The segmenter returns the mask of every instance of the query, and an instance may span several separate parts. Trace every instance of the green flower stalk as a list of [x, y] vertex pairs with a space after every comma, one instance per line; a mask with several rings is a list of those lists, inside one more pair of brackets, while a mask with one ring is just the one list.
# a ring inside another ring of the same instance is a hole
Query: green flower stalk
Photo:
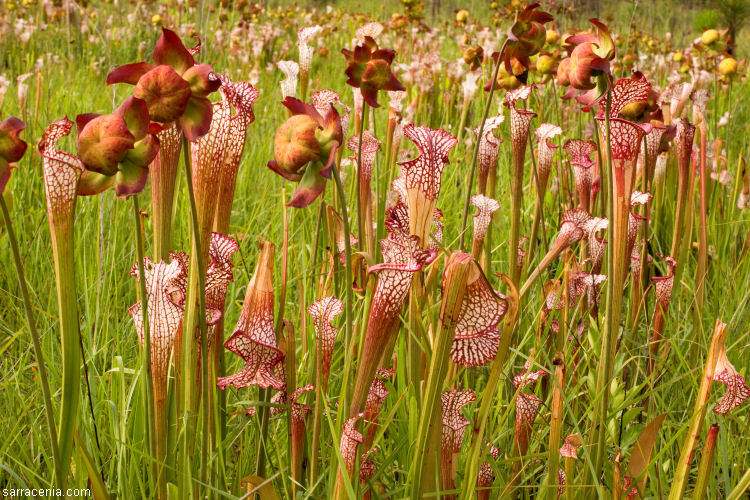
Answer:
[[74, 123], [64, 117], [47, 127], [37, 147], [43, 158], [43, 168], [48, 217], [52, 242], [58, 298], [58, 309], [62, 354], [62, 387], [60, 425], [58, 433], [58, 443], [63, 477], [58, 477], [58, 484], [65, 485], [72, 455], [73, 441], [77, 419], [80, 383], [80, 362], [78, 312], [77, 297], [75, 281], [74, 232], [75, 210], [78, 184], [84, 169], [83, 162], [71, 154], [57, 149], [55, 145], [60, 138], [69, 135]]
[[511, 228], [509, 247], [509, 274], [517, 284], [520, 278], [517, 262], [518, 258], [517, 250], [520, 232], [523, 186], [523, 178], [526, 149], [531, 119], [537, 115], [533, 111], [516, 108], [518, 101], [528, 99], [534, 87], [524, 86], [517, 89], [506, 91], [504, 105], [510, 109], [510, 122], [512, 154], [511, 208], [510, 206]]

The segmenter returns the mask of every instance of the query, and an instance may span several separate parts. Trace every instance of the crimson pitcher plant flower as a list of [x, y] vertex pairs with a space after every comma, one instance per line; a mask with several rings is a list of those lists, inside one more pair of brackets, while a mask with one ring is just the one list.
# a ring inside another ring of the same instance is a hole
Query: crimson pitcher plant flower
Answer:
[[395, 51], [388, 49], [380, 49], [372, 37], [366, 35], [361, 45], [357, 45], [353, 50], [341, 49], [348, 64], [346, 70], [347, 84], [355, 88], [359, 88], [366, 103], [374, 108], [378, 108], [377, 92], [381, 90], [390, 91], [406, 91], [405, 87], [401, 84], [393, 73], [391, 67], [392, 62], [395, 56]]
[[332, 166], [336, 152], [343, 140], [343, 135], [340, 116], [332, 105], [325, 116], [321, 116], [315, 108], [292, 97], [287, 97], [282, 103], [293, 115], [281, 125], [276, 133], [274, 141], [274, 159], [267, 164], [270, 169], [288, 180], [299, 183], [292, 199], [287, 205], [298, 208], [306, 207], [315, 200], [325, 189], [326, 179], [330, 179]]
[[545, 269], [556, 259], [560, 256], [565, 249], [581, 240], [588, 232], [588, 228], [592, 218], [588, 213], [580, 209], [573, 209], [565, 212], [561, 219], [561, 228], [559, 233], [549, 250], [529, 276], [520, 290], [520, 295], [523, 296], [529, 289]]
[[[47, 213], [51, 236], [58, 296], [58, 309], [62, 355], [62, 388], [59, 436], [58, 441], [63, 471], [66, 475], [70, 465], [79, 401], [80, 375], [80, 352], [79, 343], [80, 337], [76, 288], [75, 284], [74, 229], [77, 187], [81, 176], [85, 169], [83, 162], [76, 156], [56, 148], [56, 143], [60, 138], [69, 135], [74, 123], [65, 117], [48, 126], [39, 142], [38, 149], [43, 159], [43, 168]], [[65, 477], [59, 479], [60, 483], [65, 485]]]
[[155, 64], [144, 62], [128, 64], [118, 67], [107, 76], [107, 84], [124, 83], [135, 85], [134, 96], [145, 101], [152, 121], [164, 124], [176, 122], [189, 141], [194, 141], [209, 131], [212, 118], [212, 105], [207, 96], [218, 89], [221, 84], [214, 74], [210, 65], [204, 64], [196, 64], [192, 54], [173, 31], [163, 28], [162, 33], [153, 50], [153, 59]]
[[[467, 427], [471, 422], [460, 414], [462, 408], [476, 401], [476, 395], [472, 389], [452, 390], [442, 392], [441, 397], [442, 430], [441, 435], [441, 460], [440, 465], [441, 487], [445, 492], [456, 489], [455, 481], [457, 461], [464, 439]], [[453, 499], [456, 495], [443, 495], [442, 498]]]
[[517, 108], [518, 101], [528, 99], [534, 86], [525, 86], [505, 92], [504, 105], [510, 109], [510, 122], [512, 154], [511, 215], [511, 230], [509, 248], [509, 273], [517, 284], [520, 276], [517, 272], [517, 250], [520, 227], [524, 165], [529, 128], [531, 120], [537, 114], [529, 110]]
[[542, 3], [534, 3], [527, 6], [518, 13], [516, 20], [507, 33], [507, 39], [503, 57], [505, 68], [507, 72], [511, 73], [513, 60], [518, 61], [527, 71], [531, 65], [530, 58], [541, 51], [546, 41], [546, 29], [544, 25], [553, 20], [553, 16], [546, 12], [536, 10]]
[[160, 126], [150, 123], [149, 112], [145, 100], [130, 96], [110, 115], [89, 114], [78, 115], [76, 121], [78, 136], [78, 154], [86, 168], [81, 178], [78, 189], [79, 195], [88, 195], [100, 193], [114, 184], [116, 194], [123, 198], [142, 192], [147, 180], [149, 164], [154, 160], [159, 149], [159, 141], [154, 132], [159, 132]]
[[568, 91], [562, 98], [575, 98], [584, 105], [589, 106], [606, 93], [609, 87], [609, 80], [607, 76], [611, 73], [610, 62], [615, 56], [615, 45], [607, 27], [596, 18], [588, 20], [593, 25], [592, 32], [586, 32], [567, 37], [565, 41], [565, 47], [571, 55], [560, 62], [557, 72], [557, 81], [562, 85], [570, 87]]
[[19, 138], [19, 134], [26, 128], [24, 122], [17, 118], [11, 116], [0, 123], [0, 196], [2, 196], [12, 173], [12, 169], [16, 167], [15, 162], [19, 161], [25, 153], [27, 148], [27, 144]]
[[245, 365], [243, 369], [234, 375], [217, 379], [217, 386], [222, 390], [230, 385], [239, 388], [255, 385], [265, 388], [270, 386], [280, 391], [284, 386], [284, 381], [274, 375], [273, 368], [283, 356], [277, 345], [273, 321], [274, 313], [273, 262], [275, 248], [273, 244], [262, 240], [260, 253], [254, 274], [248, 285], [241, 313], [233, 334], [224, 344], [227, 349], [243, 358]]

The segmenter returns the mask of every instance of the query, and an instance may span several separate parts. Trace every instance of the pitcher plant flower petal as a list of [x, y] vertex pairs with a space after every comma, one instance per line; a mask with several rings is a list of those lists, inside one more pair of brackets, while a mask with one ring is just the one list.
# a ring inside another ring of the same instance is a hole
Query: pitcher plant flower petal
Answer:
[[19, 138], [19, 134], [24, 130], [26, 125], [22, 120], [12, 116], [7, 118], [0, 123], [0, 196], [2, 196], [10, 177], [16, 162], [20, 160], [26, 152], [27, 146], [26, 142]]
[[342, 53], [345, 57], [348, 65], [345, 72], [348, 78], [347, 85], [360, 89], [365, 102], [373, 108], [378, 108], [377, 92], [381, 90], [390, 91], [405, 91], [405, 87], [400, 83], [390, 67], [395, 56], [395, 51], [388, 49], [380, 49], [372, 37], [366, 35], [360, 45], [356, 45], [353, 50], [342, 49]]
[[324, 117], [315, 108], [292, 97], [287, 97], [282, 103], [293, 115], [283, 123], [276, 133], [274, 141], [274, 159], [267, 164], [269, 168], [286, 179], [299, 183], [294, 195], [288, 206], [299, 208], [309, 205], [324, 191], [326, 182], [331, 176], [330, 170], [334, 160], [334, 155], [343, 142], [343, 134], [340, 117], [335, 108], [330, 107]]
[[134, 96], [145, 101], [152, 120], [166, 125], [176, 121], [189, 141], [194, 141], [208, 132], [212, 117], [212, 106], [207, 96], [218, 89], [221, 84], [209, 64], [196, 64], [192, 54], [173, 31], [163, 28], [162, 33], [153, 50], [153, 59], [155, 64], [143, 62], [128, 64], [118, 67], [107, 76], [107, 84], [124, 83], [135, 85]]

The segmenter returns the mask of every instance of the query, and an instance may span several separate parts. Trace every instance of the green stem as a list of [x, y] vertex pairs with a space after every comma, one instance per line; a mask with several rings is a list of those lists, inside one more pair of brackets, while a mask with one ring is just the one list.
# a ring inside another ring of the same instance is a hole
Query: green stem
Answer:
[[[151, 455], [155, 460], [156, 476], [158, 484], [159, 498], [166, 498], [166, 473], [163, 467], [163, 463], [166, 458], [166, 427], [155, 422], [155, 408], [153, 382], [153, 374], [151, 364], [151, 343], [148, 319], [148, 298], [146, 286], [144, 263], [144, 246], [138, 199], [137, 195], [132, 195], [132, 213], [134, 221], [138, 277], [138, 292], [141, 302], [143, 343], [142, 370], [143, 374], [142, 381], [145, 398], [146, 428], [146, 437]], [[157, 448], [164, 451], [157, 454]], [[160, 433], [157, 437], [157, 428], [159, 428]], [[154, 467], [151, 467], [151, 472], [154, 472]]]
[[11, 221], [9, 212], [3, 197], [0, 193], [0, 205], [12, 252], [16, 271], [23, 300], [26, 319], [32, 339], [33, 347], [37, 363], [44, 404], [48, 430], [48, 436], [52, 453], [55, 477], [52, 483], [63, 490], [65, 483], [65, 474], [62, 463], [56, 435], [57, 435], [54, 414], [46, 368], [40, 339], [35, 322], [27, 283], [25, 277], [23, 265], [16, 236]]
[[[187, 292], [185, 318], [182, 339], [182, 355], [183, 371], [182, 378], [183, 408], [183, 433], [182, 466], [184, 483], [182, 495], [189, 496], [192, 487], [189, 482], [192, 471], [192, 462], [196, 433], [194, 420], [197, 404], [197, 389], [194, 370], [197, 359], [194, 347], [194, 330], [199, 327], [202, 353], [207, 353], [207, 333], [205, 295], [205, 272], [200, 239], [200, 228], [195, 199], [189, 141], [182, 135], [183, 160], [186, 178], [191, 219], [191, 231], [192, 249]], [[205, 448], [201, 454], [201, 478], [207, 478], [206, 461], [210, 451]], [[204, 390], [208, 382], [207, 369], [207, 359], [201, 365]], [[208, 414], [206, 410], [202, 421], [208, 430]], [[207, 445], [208, 433], [204, 432], [203, 445]], [[208, 397], [207, 391], [203, 391], [204, 399]]]

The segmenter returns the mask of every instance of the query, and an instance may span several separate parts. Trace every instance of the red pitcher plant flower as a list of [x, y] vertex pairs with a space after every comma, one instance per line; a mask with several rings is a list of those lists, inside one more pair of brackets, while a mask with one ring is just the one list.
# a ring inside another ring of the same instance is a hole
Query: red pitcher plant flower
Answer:
[[[186, 292], [187, 271], [180, 259], [174, 258], [168, 263], [161, 261], [154, 263], [146, 256], [144, 264], [147, 294], [148, 328], [151, 344], [151, 366], [153, 386], [156, 459], [160, 462], [166, 461], [167, 447], [167, 392], [169, 365], [176, 339], [182, 327], [184, 300]], [[137, 301], [128, 311], [133, 319], [141, 344], [144, 344], [142, 301]], [[161, 465], [157, 465], [159, 482], [166, 481], [166, 473]], [[138, 264], [129, 271], [132, 276], [138, 276]]]
[[165, 125], [174, 122], [180, 127], [188, 140], [192, 142], [209, 131], [212, 117], [212, 105], [207, 96], [218, 89], [221, 84], [214, 74], [210, 65], [204, 64], [196, 64], [192, 54], [183, 44], [178, 35], [163, 27], [162, 33], [153, 50], [153, 59], [155, 64], [143, 62], [128, 64], [118, 67], [107, 76], [107, 84], [124, 83], [135, 85], [134, 97], [145, 100], [151, 120]]
[[588, 211], [591, 209], [591, 190], [593, 178], [595, 162], [591, 160], [590, 155], [597, 150], [597, 145], [592, 141], [587, 141], [579, 139], [572, 139], [567, 141], [563, 146], [565, 150], [571, 157], [570, 162], [573, 168], [580, 209]]
[[27, 148], [27, 144], [19, 138], [19, 134], [26, 128], [24, 122], [17, 118], [10, 116], [0, 123], [0, 196], [2, 196], [12, 173], [12, 169], [16, 167], [15, 162], [19, 161], [25, 153]]
[[270, 386], [280, 391], [285, 383], [273, 374], [273, 368], [283, 356], [277, 346], [273, 320], [274, 316], [273, 263], [275, 250], [273, 244], [262, 240], [260, 253], [254, 274], [248, 285], [239, 319], [232, 335], [224, 344], [227, 349], [243, 358], [245, 365], [243, 369], [234, 375], [217, 379], [217, 386], [222, 390], [230, 385], [239, 388], [255, 385], [266, 388]]
[[[487, 461], [483, 461], [477, 475], [476, 485], [477, 487], [477, 500], [490, 500], [490, 490], [495, 478], [491, 464]], [[500, 449], [486, 441], [485, 443], [489, 449], [489, 453], [493, 460], [498, 461], [500, 454]]]
[[77, 412], [79, 401], [80, 375], [80, 337], [77, 298], [74, 273], [75, 266], [74, 255], [74, 224], [78, 182], [85, 169], [83, 162], [75, 156], [67, 152], [57, 149], [56, 142], [70, 133], [74, 123], [64, 117], [48, 126], [38, 144], [38, 149], [43, 159], [43, 170], [47, 213], [51, 236], [58, 296], [58, 313], [60, 320], [60, 333], [62, 352], [62, 380], [61, 413], [59, 435], [59, 448], [63, 470], [67, 471], [70, 465]]
[[509, 249], [510, 258], [509, 270], [516, 284], [521, 276], [517, 274], [517, 248], [519, 236], [524, 166], [526, 147], [531, 119], [537, 115], [533, 111], [517, 108], [518, 101], [528, 99], [534, 86], [524, 86], [517, 89], [506, 91], [504, 105], [510, 109], [510, 124], [513, 166], [512, 170], [511, 193], [511, 229]]
[[[472, 389], [452, 390], [442, 392], [441, 397], [442, 430], [441, 435], [441, 460], [440, 464], [441, 488], [444, 492], [456, 489], [455, 481], [458, 453], [460, 452], [466, 431], [466, 427], [470, 424], [469, 420], [463, 417], [460, 412], [462, 408], [476, 401], [476, 395]], [[442, 498], [450, 499], [455, 498], [455, 495], [443, 495]]]
[[[369, 313], [362, 354], [357, 372], [355, 387], [350, 406], [350, 415], [363, 411], [372, 381], [384, 355], [389, 356], [400, 327], [400, 314], [412, 283], [413, 275], [435, 259], [436, 255], [432, 250], [421, 250], [418, 236], [410, 236], [397, 229], [391, 232], [388, 237], [380, 242], [383, 255], [383, 263], [371, 267], [367, 272], [379, 272]], [[393, 228], [395, 224], [387, 224]]]
[[343, 140], [340, 116], [332, 105], [325, 116], [321, 116], [315, 108], [292, 97], [288, 97], [282, 102], [293, 115], [280, 126], [274, 138], [274, 160], [268, 162], [269, 168], [288, 180], [299, 183], [292, 199], [287, 205], [298, 208], [309, 206], [325, 189], [326, 179], [330, 178], [332, 165], [337, 151]]
[[576, 97], [578, 101], [587, 106], [592, 104], [606, 92], [607, 88], [606, 81], [598, 77], [610, 74], [610, 61], [615, 57], [615, 45], [607, 27], [597, 19], [589, 19], [593, 27], [591, 32], [586, 32], [567, 37], [564, 45], [571, 55], [561, 61], [558, 67], [557, 78], [559, 83], [571, 86], [564, 98]]
[[546, 29], [544, 25], [553, 20], [553, 16], [548, 13], [536, 10], [542, 3], [534, 3], [527, 6], [517, 14], [516, 21], [508, 31], [505, 49], [503, 56], [506, 71], [511, 72], [511, 61], [516, 59], [527, 71], [530, 66], [530, 58], [541, 51], [546, 41]]
[[388, 49], [380, 49], [372, 37], [366, 35], [361, 45], [355, 46], [354, 50], [342, 49], [344, 55], [348, 64], [346, 71], [348, 85], [360, 89], [365, 102], [373, 108], [378, 108], [377, 95], [378, 90], [395, 91], [402, 91], [406, 90], [393, 73], [391, 67], [392, 62], [395, 56], [395, 51]]
[[[480, 194], [487, 194], [488, 179], [495, 177], [496, 173], [499, 144], [503, 141], [493, 133], [503, 122], [505, 118], [503, 114], [499, 114], [486, 120], [484, 126], [481, 139], [479, 137], [479, 147], [477, 157], [477, 168], [478, 190]], [[475, 136], [479, 133], [479, 126], [474, 129]]]
[[560, 256], [565, 249], [581, 240], [587, 234], [590, 222], [592, 218], [588, 213], [580, 209], [572, 209], [565, 212], [561, 219], [561, 229], [549, 250], [529, 276], [519, 292], [522, 297], [546, 268], [556, 259]]
[[472, 255], [477, 261], [480, 258], [486, 234], [492, 219], [492, 215], [500, 208], [498, 201], [480, 194], [472, 196], [471, 201], [472, 205], [477, 208], [478, 212], [474, 216], [474, 227], [472, 249]]
[[131, 96], [124, 101], [113, 113], [108, 115], [90, 114], [77, 115], [76, 121], [78, 136], [78, 154], [87, 170], [82, 174], [78, 189], [80, 195], [98, 194], [114, 184], [116, 194], [124, 198], [141, 192], [145, 186], [149, 171], [148, 166], [155, 158], [159, 149], [159, 142], [155, 132], [159, 132], [160, 126], [150, 123], [148, 108], [144, 100]]
[[416, 158], [406, 161], [396, 162], [400, 166], [407, 193], [407, 202], [409, 218], [409, 234], [417, 236], [422, 248], [428, 247], [430, 240], [430, 234], [433, 222], [437, 199], [440, 193], [442, 172], [449, 161], [449, 154], [451, 150], [457, 143], [456, 137], [443, 130], [409, 124], [404, 129], [404, 135], [413, 142], [418, 152]]

